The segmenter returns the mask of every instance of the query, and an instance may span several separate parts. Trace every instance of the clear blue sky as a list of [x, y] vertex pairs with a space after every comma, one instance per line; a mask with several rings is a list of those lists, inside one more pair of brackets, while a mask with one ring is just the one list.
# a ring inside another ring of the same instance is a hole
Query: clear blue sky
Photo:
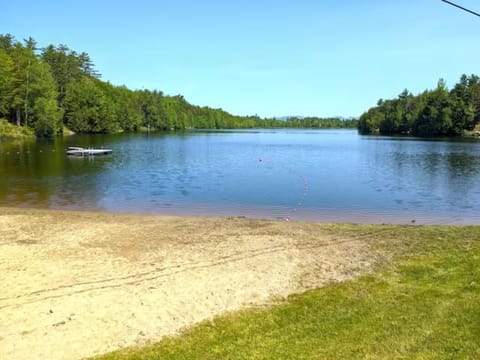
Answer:
[[[480, 73], [480, 19], [437, 0], [294, 0], [250, 0], [238, 1], [216, 0], [158, 0], [114, 1], [0, 0], [0, 34], [10, 33], [18, 40], [32, 36], [39, 46], [65, 44], [72, 50], [88, 53], [105, 81], [135, 89], [158, 89], [169, 95], [182, 94], [192, 104], [224, 109], [238, 115], [258, 114], [263, 117], [291, 115], [342, 116], [357, 116], [382, 98], [395, 97], [406, 87], [415, 94], [435, 86], [439, 78], [444, 78], [450, 88], [462, 74]], [[480, 2], [473, 0], [457, 0], [464, 6], [480, 11]]]

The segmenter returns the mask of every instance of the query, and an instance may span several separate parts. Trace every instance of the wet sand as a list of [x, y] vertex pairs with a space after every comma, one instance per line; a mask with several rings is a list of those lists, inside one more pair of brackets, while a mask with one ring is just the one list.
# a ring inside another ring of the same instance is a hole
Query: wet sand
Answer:
[[228, 218], [176, 217], [5, 208], [0, 209], [0, 359], [77, 359], [111, 351], [127, 346], [140, 345], [160, 340], [162, 336], [176, 334], [184, 328], [217, 315], [249, 306], [270, 304], [291, 294], [321, 286], [329, 282], [346, 280], [370, 270], [372, 257], [361, 238], [354, 241], [332, 237], [320, 224]]

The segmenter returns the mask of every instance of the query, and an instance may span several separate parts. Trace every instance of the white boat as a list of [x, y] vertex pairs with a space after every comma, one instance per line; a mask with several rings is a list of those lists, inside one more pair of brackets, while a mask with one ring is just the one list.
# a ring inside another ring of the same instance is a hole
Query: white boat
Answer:
[[67, 155], [82, 156], [87, 156], [102, 155], [109, 154], [113, 151], [111, 149], [99, 148], [93, 148], [73, 147], [68, 147], [67, 154]]

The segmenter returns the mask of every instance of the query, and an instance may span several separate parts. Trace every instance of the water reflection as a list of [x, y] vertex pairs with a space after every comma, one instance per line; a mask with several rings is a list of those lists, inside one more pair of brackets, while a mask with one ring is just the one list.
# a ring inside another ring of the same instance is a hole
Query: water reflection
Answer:
[[96, 208], [95, 204], [101, 195], [102, 188], [100, 180], [109, 158], [80, 158], [66, 156], [66, 148], [70, 145], [61, 138], [54, 141], [36, 141], [8, 142], [0, 143], [0, 200], [3, 205], [80, 209], [87, 208]]
[[[121, 212], [141, 212], [210, 215], [238, 215], [274, 218], [307, 219], [321, 221], [340, 221], [422, 223], [480, 223], [480, 192], [477, 188], [480, 172], [480, 143], [448, 140], [426, 141], [410, 138], [360, 137], [353, 131], [256, 130], [244, 131], [189, 132], [174, 134], [76, 136], [46, 141], [0, 142], [0, 205], [102, 210]], [[114, 151], [108, 156], [89, 158], [67, 157], [65, 151], [68, 146], [109, 147]]]

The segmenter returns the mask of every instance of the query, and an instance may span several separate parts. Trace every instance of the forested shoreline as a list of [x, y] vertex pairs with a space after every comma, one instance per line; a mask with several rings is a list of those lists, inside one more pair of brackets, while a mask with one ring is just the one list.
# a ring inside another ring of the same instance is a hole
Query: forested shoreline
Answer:
[[451, 90], [448, 89], [443, 79], [439, 80], [435, 89], [425, 91], [415, 96], [406, 89], [396, 98], [387, 100], [380, 99], [375, 107], [371, 108], [359, 117], [359, 134], [406, 135], [425, 137], [449, 137], [469, 135], [473, 135], [476, 127], [480, 122], [480, 79], [476, 74], [468, 76], [464, 74]]
[[38, 48], [34, 39], [30, 38], [22, 42], [18, 41], [11, 35], [0, 35], [0, 125], [13, 124], [27, 132], [31, 130], [39, 137], [51, 137], [69, 131], [77, 133], [113, 133], [123, 131], [135, 132], [145, 130], [178, 130], [194, 128], [216, 129], [243, 128], [356, 128], [359, 122], [355, 119], [325, 118], [316, 117], [280, 119], [266, 119], [256, 116], [235, 116], [223, 110], [191, 105], [182, 95], [168, 96], [158, 90], [132, 90], [124, 86], [116, 86], [102, 80], [88, 54], [84, 52], [78, 53], [63, 45]]

